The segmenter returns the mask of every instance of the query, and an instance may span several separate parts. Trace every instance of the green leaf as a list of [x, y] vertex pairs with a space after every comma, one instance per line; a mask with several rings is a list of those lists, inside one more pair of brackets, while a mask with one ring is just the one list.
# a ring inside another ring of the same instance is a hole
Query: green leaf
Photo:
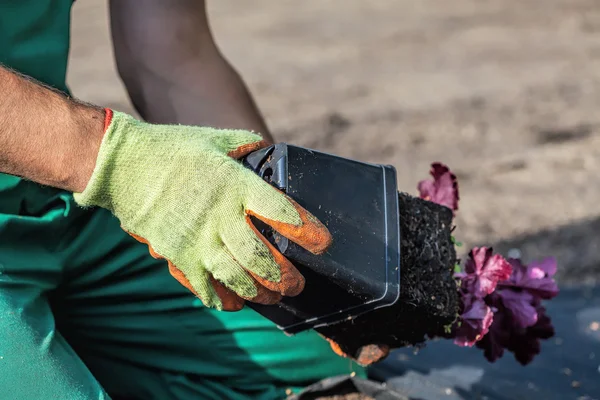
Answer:
[[464, 244], [462, 242], [458, 242], [454, 236], [451, 236], [451, 240], [454, 245], [458, 247], [460, 247]]

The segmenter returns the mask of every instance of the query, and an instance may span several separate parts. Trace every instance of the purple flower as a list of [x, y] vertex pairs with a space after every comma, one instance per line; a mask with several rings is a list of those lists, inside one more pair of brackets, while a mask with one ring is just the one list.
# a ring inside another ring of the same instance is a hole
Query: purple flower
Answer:
[[486, 335], [493, 320], [493, 313], [490, 307], [482, 299], [472, 295], [467, 295], [463, 297], [463, 312], [460, 318], [461, 324], [456, 329], [454, 343], [460, 346], [466, 346], [470, 347]]
[[536, 308], [537, 320], [535, 324], [526, 328], [517, 327], [514, 323], [513, 316], [510, 310], [504, 307], [501, 302], [496, 301], [498, 307], [494, 313], [494, 319], [488, 333], [481, 340], [476, 343], [477, 347], [484, 350], [484, 355], [488, 361], [493, 362], [502, 357], [505, 348], [513, 353], [516, 360], [523, 365], [530, 363], [536, 355], [540, 353], [541, 349], [540, 339], [550, 339], [554, 334], [554, 330], [550, 318], [545, 314], [545, 310], [541, 305]]
[[520, 259], [510, 259], [509, 261], [512, 267], [512, 275], [506, 280], [498, 283], [498, 287], [496, 291], [500, 297], [504, 306], [511, 311], [512, 321], [515, 326], [521, 328], [526, 328], [532, 326], [537, 323], [539, 317], [537, 311], [542, 299], [550, 299], [556, 296], [559, 290], [553, 277], [557, 269], [555, 258], [547, 258], [538, 262], [533, 262], [528, 265], [524, 265]]
[[541, 349], [540, 339], [548, 339], [554, 335], [554, 329], [551, 322], [551, 319], [547, 316], [543, 307], [539, 306], [537, 310], [538, 318], [536, 324], [525, 329], [517, 330], [513, 330], [508, 344], [507, 349], [513, 352], [516, 360], [523, 365], [530, 363], [536, 355], [540, 353]]
[[528, 265], [524, 265], [520, 259], [509, 259], [513, 272], [509, 279], [499, 284], [502, 287], [508, 287], [521, 289], [530, 293], [536, 297], [544, 299], [550, 299], [554, 297], [558, 294], [559, 290], [557, 285], [553, 278], [557, 269], [557, 264], [555, 259], [551, 257], [540, 261], [533, 262]]
[[473, 248], [470, 253], [463, 272], [455, 274], [461, 281], [461, 294], [462, 310], [459, 321], [460, 325], [455, 328], [455, 344], [462, 346], [472, 346], [486, 335], [493, 320], [493, 309], [485, 302], [485, 297], [494, 291], [499, 280], [504, 280], [508, 278], [511, 272], [511, 266], [501, 255], [493, 255], [493, 249], [483, 247], [481, 248]]
[[463, 290], [476, 296], [482, 298], [494, 291], [499, 281], [506, 280], [510, 276], [512, 269], [510, 264], [500, 255], [493, 255], [493, 248], [480, 247], [482, 248], [473, 248], [469, 254], [469, 258], [465, 264], [464, 272], [456, 275], [457, 277], [461, 278], [462, 286]]
[[[550, 258], [524, 265], [519, 259], [506, 259], [499, 255], [494, 255], [492, 248], [481, 247], [472, 249], [462, 271], [454, 275], [460, 282], [459, 292], [461, 303], [460, 316], [446, 337], [453, 337], [456, 345], [470, 347], [474, 345], [483, 350], [486, 357], [491, 363], [503, 356], [505, 349], [513, 352], [517, 361], [524, 365], [532, 361], [536, 354], [540, 353], [540, 339], [546, 339], [554, 335], [554, 329], [550, 320], [541, 304], [542, 299], [550, 299], [556, 296], [560, 290], [553, 278], [557, 271], [556, 259]], [[431, 165], [430, 174], [433, 179], [420, 181], [417, 186], [421, 198], [449, 208], [454, 212], [458, 210], [459, 192], [457, 178], [446, 165], [436, 162]]]
[[506, 327], [508, 314], [504, 308], [500, 299], [495, 293], [491, 295], [487, 296], [487, 303], [492, 305], [494, 308], [494, 313], [493, 322], [490, 327], [489, 331], [481, 340], [476, 343], [476, 346], [484, 351], [484, 355], [488, 361], [493, 362], [502, 357], [504, 350], [508, 345], [510, 338], [511, 329]]
[[459, 199], [458, 184], [456, 176], [452, 173], [446, 165], [438, 162], [431, 164], [430, 174], [431, 174], [434, 180], [423, 180], [418, 183], [418, 188], [421, 198], [447, 207], [454, 211], [458, 210], [458, 201]]
[[509, 278], [498, 283], [495, 291], [484, 298], [485, 302], [493, 311], [493, 321], [488, 332], [476, 345], [483, 350], [486, 358], [491, 362], [501, 357], [506, 349], [512, 352], [518, 362], [524, 365], [528, 364], [541, 350], [540, 340], [549, 338], [554, 335], [554, 329], [545, 309], [541, 304], [542, 299], [549, 299], [555, 297], [559, 290], [553, 278], [556, 272], [556, 261], [550, 257], [541, 261], [525, 265], [518, 259], [508, 260], [512, 266], [512, 272]]

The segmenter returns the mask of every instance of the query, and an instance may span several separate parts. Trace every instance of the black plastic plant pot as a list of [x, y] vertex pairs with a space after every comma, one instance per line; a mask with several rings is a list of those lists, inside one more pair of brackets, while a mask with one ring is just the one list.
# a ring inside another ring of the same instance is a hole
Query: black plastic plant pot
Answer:
[[306, 279], [305, 289], [299, 296], [285, 297], [278, 305], [270, 306], [248, 303], [250, 307], [275, 323], [286, 333], [293, 334], [309, 329], [330, 326], [396, 303], [400, 296], [400, 281], [401, 273], [399, 208], [395, 168], [389, 166], [368, 164], [288, 144], [277, 144], [251, 154], [244, 159], [244, 165], [254, 171], [268, 182], [283, 191], [327, 226], [333, 237], [333, 243], [326, 253], [318, 256], [303, 249], [255, 219], [253, 221], [266, 238], [299, 269]]
[[306, 279], [305, 291], [295, 297], [286, 297], [277, 305], [268, 306], [246, 303], [252, 308], [275, 323], [286, 333], [293, 334], [312, 328], [335, 344], [334, 348], [363, 365], [371, 364], [384, 358], [388, 349], [420, 344], [433, 337], [448, 337], [449, 329], [456, 318], [459, 305], [457, 286], [453, 276], [456, 254], [452, 238], [453, 214], [449, 208], [402, 193], [397, 192], [395, 171], [393, 167], [359, 162], [292, 145], [278, 144], [249, 155], [243, 162], [268, 182], [286, 193], [325, 224], [333, 236], [333, 244], [325, 254], [316, 256], [284, 238], [257, 220], [253, 220], [257, 227], [300, 271]]

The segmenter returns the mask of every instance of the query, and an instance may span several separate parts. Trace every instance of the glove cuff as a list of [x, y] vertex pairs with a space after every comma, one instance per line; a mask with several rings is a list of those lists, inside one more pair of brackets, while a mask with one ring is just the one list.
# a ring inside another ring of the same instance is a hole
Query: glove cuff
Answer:
[[112, 137], [116, 129], [115, 125], [123, 125], [123, 123], [119, 123], [119, 115], [121, 121], [128, 116], [114, 111], [105, 107], [104, 134], [97, 158], [95, 167], [91, 177], [85, 189], [80, 193], [74, 193], [73, 195], [77, 204], [83, 207], [99, 206], [107, 208], [110, 202], [107, 196], [105, 185], [108, 172], [102, 167], [106, 164], [114, 164], [112, 152], [106, 151], [105, 147], [116, 147], [113, 143], [106, 143], [120, 140]]
[[105, 113], [104, 130], [104, 134], [107, 131], [112, 121], [113, 115], [113, 110], [109, 108], [106, 108], [104, 109]]

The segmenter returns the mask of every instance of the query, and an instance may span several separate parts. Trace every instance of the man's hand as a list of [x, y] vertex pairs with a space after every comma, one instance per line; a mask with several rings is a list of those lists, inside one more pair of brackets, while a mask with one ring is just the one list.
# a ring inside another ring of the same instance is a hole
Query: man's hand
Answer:
[[203, 300], [207, 306], [230, 310], [240, 310], [245, 300], [267, 304], [277, 303], [282, 295], [293, 296], [303, 291], [304, 279], [294, 266], [269, 243], [252, 224], [250, 217], [255, 217], [268, 224], [284, 236], [316, 254], [323, 253], [332, 241], [327, 228], [292, 200], [268, 184], [236, 160], [266, 145], [260, 136], [243, 130], [219, 130], [178, 125], [154, 125], [138, 121], [128, 115], [108, 110], [107, 131], [102, 142], [93, 175], [85, 190], [75, 195], [76, 202], [85, 206], [98, 206], [111, 210], [120, 220], [124, 229], [137, 239], [148, 244], [152, 255], [167, 259], [172, 275]]

